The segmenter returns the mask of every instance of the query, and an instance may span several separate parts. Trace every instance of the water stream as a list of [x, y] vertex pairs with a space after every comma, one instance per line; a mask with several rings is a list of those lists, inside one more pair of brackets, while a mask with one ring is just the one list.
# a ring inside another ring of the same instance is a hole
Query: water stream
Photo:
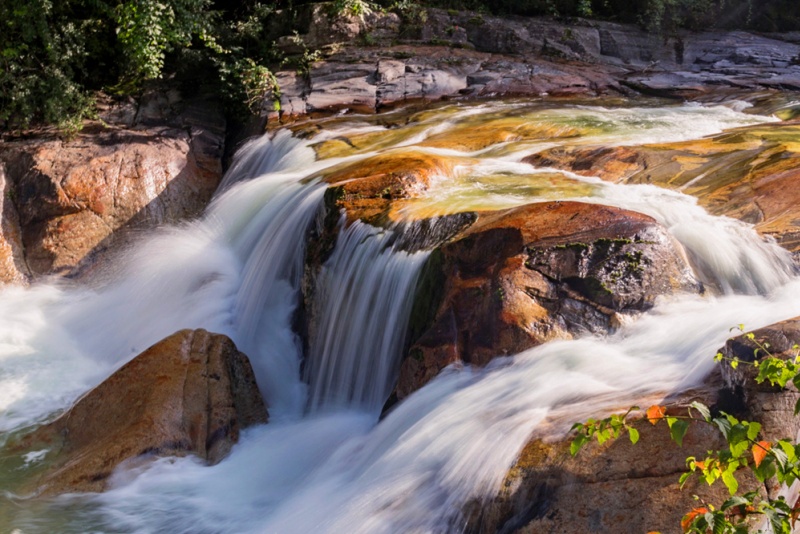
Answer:
[[[350, 117], [329, 121], [312, 138], [301, 140], [285, 130], [246, 145], [202, 220], [156, 232], [128, 253], [118, 279], [102, 289], [47, 284], [1, 290], [0, 307], [0, 447], [9, 436], [53, 418], [80, 395], [151, 344], [181, 328], [204, 328], [229, 335], [251, 359], [261, 391], [270, 405], [271, 423], [246, 430], [229, 458], [210, 468], [191, 458], [164, 458], [136, 471], [116, 473], [110, 492], [40, 500], [3, 491], [46, 455], [44, 450], [0, 474], [0, 524], [19, 534], [54, 532], [216, 533], [338, 533], [459, 532], [461, 505], [471, 498], [491, 498], [529, 436], [560, 437], [573, 422], [649, 395], [665, 395], [700, 383], [713, 364], [712, 357], [736, 323], [753, 328], [800, 315], [800, 285], [790, 255], [743, 223], [707, 214], [692, 197], [651, 186], [620, 185], [518, 162], [525, 154], [563, 142], [612, 145], [685, 140], [775, 119], [741, 112], [740, 105], [640, 107], [558, 106], [500, 103], [427, 111], [403, 127], [389, 129]], [[607, 337], [554, 342], [493, 361], [487, 368], [450, 367], [379, 421], [380, 410], [396, 379], [416, 281], [429, 251], [409, 252], [395, 245], [403, 227], [383, 231], [361, 223], [341, 227], [334, 249], [314, 283], [316, 328], [303, 363], [303, 341], [292, 329], [302, 284], [306, 236], [320, 210], [325, 186], [319, 179], [329, 169], [386, 151], [425, 151], [457, 159], [453, 174], [440, 176], [423, 197], [407, 205], [406, 216], [502, 208], [561, 197], [603, 203], [647, 213], [662, 223], [685, 249], [699, 277], [713, 290], [704, 295], [680, 295], [660, 300], [654, 309]], [[442, 136], [510, 120], [550, 133], [474, 146], [447, 147]], [[323, 151], [345, 135], [351, 142], [343, 151]]]

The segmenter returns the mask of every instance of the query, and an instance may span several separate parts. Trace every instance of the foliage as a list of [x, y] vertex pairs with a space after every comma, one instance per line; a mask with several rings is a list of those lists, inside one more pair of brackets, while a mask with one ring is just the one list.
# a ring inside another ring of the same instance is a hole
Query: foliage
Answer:
[[[0, 129], [16, 129], [38, 124], [57, 124], [66, 129], [74, 129], [93, 108], [92, 91], [102, 90], [123, 94], [137, 93], [149, 80], [178, 76], [188, 88], [206, 87], [223, 94], [230, 106], [253, 110], [260, 94], [277, 94], [275, 80], [270, 71], [285, 59], [274, 44], [276, 31], [289, 36], [300, 18], [296, 8], [312, 0], [237, 0], [225, 3], [214, 0], [32, 0], [22, 2], [0, 1]], [[481, 13], [594, 17], [636, 23], [667, 36], [675, 36], [680, 28], [743, 27], [767, 31], [800, 29], [800, 13], [796, 8], [796, 0], [765, 0], [756, 6], [751, 0], [541, 0], [376, 0], [334, 0], [330, 3], [333, 14], [363, 17], [381, 8], [399, 12], [403, 19], [403, 37], [416, 38], [427, 18], [427, 7], [474, 11]], [[298, 66], [302, 70], [314, 60], [313, 51], [306, 51]], [[471, 25], [483, 22], [480, 14], [470, 18]], [[278, 24], [276, 10], [284, 10]]]
[[[756, 491], [739, 494], [738, 472], [748, 470], [762, 483], [774, 477], [781, 485], [788, 487], [800, 478], [800, 444], [787, 439], [771, 441], [760, 439], [761, 425], [757, 422], [744, 421], [724, 412], [715, 415], [703, 403], [693, 402], [685, 415], [669, 413], [666, 406], [651, 405], [644, 413], [643, 419], [635, 416], [641, 411], [636, 405], [623, 414], [615, 414], [600, 420], [591, 419], [573, 426], [575, 434], [569, 449], [574, 457], [593, 437], [601, 444], [626, 432], [633, 444], [639, 442], [639, 432], [635, 426], [645, 420], [654, 426], [665, 421], [672, 439], [681, 447], [684, 436], [692, 424], [710, 425], [719, 431], [728, 447], [720, 450], [709, 450], [704, 458], [686, 457], [687, 470], [680, 478], [681, 489], [692, 476], [710, 485], [720, 481], [726, 486], [731, 497], [718, 507], [706, 502], [688, 512], [682, 519], [681, 526], [684, 533], [744, 534], [748, 532], [756, 518], [765, 518], [775, 534], [790, 534], [800, 514], [800, 497], [791, 507], [783, 497], [765, 499]], [[752, 332], [744, 335], [756, 345], [754, 361], [743, 362], [737, 358], [728, 359], [720, 352], [714, 357], [717, 362], [726, 361], [734, 370], [741, 365], [753, 366], [758, 372], [754, 380], [759, 384], [766, 383], [783, 388], [790, 383], [800, 389], [800, 348], [793, 346], [794, 355], [786, 360], [770, 354], [770, 344], [760, 341]], [[795, 406], [795, 416], [800, 412], [800, 399]], [[738, 329], [744, 333], [743, 324]]]
[[116, 93], [129, 94], [137, 91], [148, 81], [186, 71], [189, 64], [199, 71], [212, 71], [216, 76], [205, 76], [202, 82], [237, 103], [254, 109], [255, 100], [275, 89], [275, 79], [267, 67], [277, 59], [270, 42], [265, 44], [264, 29], [278, 2], [265, 3], [249, 0], [240, 0], [225, 11], [217, 10], [214, 0], [32, 0], [13, 4], [8, 1], [0, 2], [0, 129], [18, 129], [41, 123], [56, 124], [67, 130], [77, 129], [83, 117], [91, 113], [93, 102], [91, 91], [103, 88]]
[[160, 77], [163, 70], [166, 53], [174, 50], [191, 46], [193, 36], [199, 36], [213, 45], [213, 21], [215, 14], [210, 8], [212, 4], [211, 0], [172, 0], [168, 2], [156, 0], [129, 0], [114, 7], [114, 19], [117, 26], [117, 35], [128, 63], [129, 75], [135, 78], [152, 79]]
[[372, 13], [377, 7], [376, 5], [364, 0], [334, 0], [332, 4], [332, 10], [335, 15], [340, 15], [353, 16], [361, 18]]
[[32, 0], [25, 2], [0, 2], [0, 126], [26, 127], [36, 121], [59, 124], [69, 122], [73, 117], [85, 115], [91, 107], [91, 100], [84, 91], [79, 81], [87, 56], [87, 37], [96, 30], [94, 21], [67, 17], [69, 2], [57, 6], [50, 0]]

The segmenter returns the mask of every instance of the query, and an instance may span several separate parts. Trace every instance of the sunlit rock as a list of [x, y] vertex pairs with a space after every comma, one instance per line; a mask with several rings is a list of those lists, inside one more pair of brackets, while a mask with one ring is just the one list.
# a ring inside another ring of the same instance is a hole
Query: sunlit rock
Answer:
[[[0, 145], [0, 167], [4, 167], [5, 185], [3, 217], [4, 237], [20, 235], [24, 258], [16, 260], [21, 275], [34, 277], [51, 274], [69, 274], [77, 267], [86, 267], [96, 256], [122, 240], [121, 230], [140, 230], [194, 216], [201, 212], [210, 199], [221, 179], [225, 121], [220, 111], [207, 102], [184, 106], [182, 113], [176, 116], [158, 106], [178, 105], [164, 100], [143, 99], [136, 116], [137, 124], [107, 125], [89, 124], [72, 139], [42, 138], [8, 140]], [[8, 210], [13, 208], [16, 216], [10, 216]]]
[[390, 211], [395, 201], [421, 196], [430, 186], [433, 181], [451, 175], [455, 166], [460, 162], [459, 158], [440, 156], [414, 151], [416, 152], [395, 152], [374, 156], [332, 171], [323, 178], [334, 187], [333, 194], [336, 208], [344, 210], [349, 221], [361, 219], [367, 222], [379, 223], [390, 216]]
[[709, 138], [675, 143], [620, 147], [562, 147], [550, 149], [527, 157], [524, 161], [540, 167], [555, 167], [588, 176], [596, 176], [609, 181], [629, 183], [652, 183], [698, 197], [699, 202], [712, 214], [730, 216], [754, 224], [760, 233], [775, 237], [780, 244], [791, 251], [800, 250], [800, 233], [797, 229], [797, 222], [800, 218], [800, 188], [796, 186], [800, 180], [800, 123], [792, 121], [739, 128]]
[[74, 406], [54, 421], [22, 439], [16, 448], [34, 450], [49, 449], [46, 461], [50, 467], [34, 484], [34, 492], [45, 494], [73, 492], [102, 491], [108, 487], [116, 468], [123, 463], [129, 467], [135, 467], [158, 457], [195, 455], [210, 464], [218, 463], [238, 440], [241, 429], [267, 421], [268, 415], [247, 357], [225, 336], [200, 330], [182, 330], [154, 345], [129, 362], [98, 386], [79, 399]]
[[477, 222], [456, 240], [434, 251], [419, 286], [411, 321], [412, 346], [402, 365], [396, 395], [401, 399], [426, 383], [447, 365], [460, 361], [483, 366], [497, 356], [512, 354], [547, 341], [587, 333], [602, 333], [614, 330], [626, 316], [650, 309], [658, 296], [679, 291], [697, 291], [701, 288], [692, 276], [680, 247], [655, 220], [642, 214], [607, 206], [574, 202], [548, 202], [480, 215]]

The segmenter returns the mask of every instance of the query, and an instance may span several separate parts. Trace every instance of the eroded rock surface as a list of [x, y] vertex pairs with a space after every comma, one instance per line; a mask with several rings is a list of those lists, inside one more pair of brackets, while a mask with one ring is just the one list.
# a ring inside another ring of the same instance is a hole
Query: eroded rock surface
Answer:
[[[15, 268], [2, 268], [0, 281], [13, 282], [49, 274], [70, 274], [125, 237], [119, 231], [149, 228], [200, 214], [221, 180], [225, 122], [220, 110], [208, 102], [173, 103], [162, 93], [143, 99], [138, 108], [129, 103], [112, 107], [104, 114], [113, 124], [90, 124], [70, 141], [57, 138], [12, 139], [0, 144], [0, 179], [3, 183], [3, 238], [0, 242], [5, 264]], [[169, 105], [180, 106], [179, 114]]]
[[200, 330], [182, 330], [154, 345], [126, 364], [98, 386], [79, 399], [74, 406], [54, 421], [22, 439], [17, 448], [49, 449], [45, 460], [50, 467], [35, 484], [35, 491], [45, 495], [72, 492], [101, 491], [107, 487], [115, 468], [122, 464], [133, 467], [159, 456], [184, 456], [192, 453], [210, 464], [219, 462], [239, 439], [240, 429], [267, 421], [268, 415], [247, 357], [238, 351], [229, 337]]
[[800, 135], [800, 122], [793, 120], [734, 129], [708, 138], [684, 142], [622, 147], [559, 147], [535, 154], [523, 160], [536, 166], [562, 168], [582, 175], [596, 176], [609, 181], [629, 183], [652, 183], [698, 197], [700, 203], [712, 214], [731, 216], [753, 224], [760, 233], [775, 237], [780, 244], [791, 251], [800, 250], [800, 233], [797, 228], [800, 215], [800, 145], [797, 141]]
[[701, 288], [691, 275], [680, 248], [660, 225], [648, 216], [612, 207], [574, 202], [545, 202], [479, 215], [478, 221], [455, 240], [434, 251], [422, 277], [412, 315], [411, 338], [413, 343], [408, 356], [402, 363], [396, 394], [401, 399], [425, 384], [447, 365], [459, 361], [483, 366], [498, 355], [512, 354], [553, 339], [569, 338], [576, 334], [608, 332], [618, 326], [622, 315], [641, 312], [651, 307], [658, 296], [676, 291], [697, 291]]
[[314, 63], [305, 74], [285, 70], [276, 74], [282, 90], [280, 100], [281, 113], [272, 114], [275, 119], [328, 111], [375, 111], [407, 102], [459, 98], [495, 98], [499, 96], [556, 96], [642, 93], [668, 97], [691, 98], [727, 90], [800, 90], [800, 46], [788, 35], [759, 36], [744, 32], [679, 32], [666, 38], [631, 25], [575, 19], [569, 25], [549, 18], [501, 17], [434, 9], [426, 10], [424, 22], [404, 23], [393, 14], [374, 13], [366, 17], [335, 22], [318, 9], [309, 16], [303, 37], [309, 48], [328, 51], [323, 60]]

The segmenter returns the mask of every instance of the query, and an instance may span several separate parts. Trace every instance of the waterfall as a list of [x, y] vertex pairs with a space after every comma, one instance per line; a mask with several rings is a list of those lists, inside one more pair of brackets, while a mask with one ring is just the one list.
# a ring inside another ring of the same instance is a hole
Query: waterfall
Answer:
[[319, 310], [318, 325], [312, 338], [305, 366], [305, 376], [310, 385], [309, 406], [315, 411], [351, 405], [378, 413], [391, 392], [399, 365], [418, 273], [427, 256], [426, 252], [397, 251], [390, 245], [394, 237], [391, 231], [383, 231], [358, 221], [341, 231], [332, 255], [323, 268], [316, 285], [315, 300]]
[[[131, 533], [426, 533], [459, 532], [463, 526], [461, 508], [467, 500], [492, 498], [529, 436], [561, 437], [573, 422], [649, 395], [663, 395], [699, 384], [713, 365], [711, 357], [737, 323], [755, 328], [800, 314], [800, 286], [789, 253], [759, 238], [751, 226], [707, 214], [691, 197], [649, 186], [627, 186], [561, 173], [582, 184], [572, 198], [642, 211], [659, 220], [684, 247], [703, 279], [720, 291], [660, 299], [652, 310], [608, 336], [555, 342], [494, 360], [483, 370], [454, 364], [379, 420], [379, 411], [391, 390], [403, 351], [414, 290], [429, 249], [459, 230], [459, 219], [381, 229], [359, 222], [340, 226], [334, 248], [314, 279], [309, 346], [293, 331], [304, 279], [306, 238], [320, 210], [326, 185], [319, 178], [329, 168], [371, 156], [373, 152], [326, 160], [315, 157], [313, 142], [351, 133], [383, 133], [377, 126], [364, 127], [354, 119], [309, 140], [295, 139], [287, 130], [246, 143], [202, 219], [159, 231], [128, 253], [117, 281], [97, 290], [46, 283], [29, 288], [4, 288], [0, 300], [0, 431], [11, 432], [45, 421], [149, 345], [181, 328], [204, 328], [229, 335], [250, 358], [272, 416], [269, 424], [245, 430], [230, 456], [211, 468], [192, 458], [161, 458], [146, 466], [114, 474], [112, 489], [100, 495], [68, 495], [53, 501], [24, 500], [0, 491], [0, 522], [22, 533], [108, 531]], [[631, 108], [615, 117], [615, 109], [581, 107], [578, 119], [598, 130], [599, 139], [628, 144], [637, 128], [646, 139], [681, 139], [771, 119], [743, 114], [724, 107], [673, 106], [665, 110]], [[413, 148], [463, 159], [458, 169], [473, 182], [436, 181], [419, 202], [438, 202], [442, 214], [476, 210], [475, 197], [490, 196], [490, 209], [543, 200], [532, 194], [493, 190], [489, 175], [524, 181], [540, 170], [518, 162], [523, 143], [466, 155], [449, 149]], [[416, 144], [485, 113], [527, 113], [525, 106], [500, 102], [449, 113], [446, 121], [410, 131], [390, 149]], [[575, 109], [541, 112], [547, 121], [567, 121]], [[586, 197], [585, 184], [596, 192]]]

